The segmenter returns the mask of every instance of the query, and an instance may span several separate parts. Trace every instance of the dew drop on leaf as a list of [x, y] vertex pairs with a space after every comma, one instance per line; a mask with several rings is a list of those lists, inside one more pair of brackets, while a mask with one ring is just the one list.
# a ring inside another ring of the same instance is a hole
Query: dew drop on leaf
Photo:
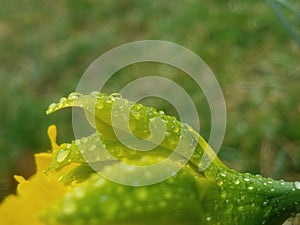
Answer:
[[89, 149], [90, 152], [94, 151], [96, 149], [96, 145], [92, 145]]
[[82, 140], [83, 143], [87, 143], [88, 139], [85, 137], [83, 137]]
[[299, 181], [295, 181], [294, 183], [294, 187], [299, 190], [300, 190], [300, 182]]
[[244, 181], [249, 182], [250, 181], [250, 177], [248, 173], [245, 173], [244, 175], [244, 179], [243, 177]]
[[76, 141], [75, 139], [75, 143], [77, 146], [80, 145], [81, 141], [77, 139]]
[[52, 103], [52, 105], [51, 103], [48, 109], [48, 111], [52, 111], [57, 105], [56, 103]]
[[63, 103], [68, 100], [66, 99], [68, 98], [62, 97], [59, 102], [59, 103]]
[[239, 183], [240, 185], [240, 179], [239, 181], [238, 179], [234, 181], [234, 184], [238, 185]]
[[171, 126], [171, 130], [175, 133], [178, 133], [180, 129], [179, 127], [180, 126], [175, 125]]
[[221, 172], [220, 174], [222, 177], [226, 177], [226, 173], [225, 172]]
[[98, 91], [94, 91], [90, 93], [90, 96], [95, 97], [99, 95], [99, 92]]
[[269, 202], [268, 201], [264, 201], [263, 204], [264, 208], [265, 207], [267, 206]]
[[123, 152], [123, 149], [120, 147], [116, 147], [115, 150], [116, 154], [118, 157], [122, 156]]
[[122, 95], [119, 93], [114, 93], [110, 95], [113, 96], [115, 98], [117, 98], [122, 99]]
[[107, 104], [111, 104], [115, 99], [114, 97], [110, 96], [106, 99], [105, 103], [106, 101]]
[[268, 184], [272, 184], [273, 182], [274, 181], [270, 178], [267, 178], [267, 182]]
[[169, 144], [173, 145], [177, 144], [177, 141], [176, 140], [172, 138], [168, 138], [167, 140]]
[[77, 92], [72, 92], [74, 93], [70, 93], [68, 97], [69, 100], [73, 100], [78, 99], [78, 98], [84, 96], [82, 94]]
[[132, 114], [135, 119], [138, 120], [140, 119], [140, 113], [137, 111], [132, 111]]
[[100, 110], [103, 109], [104, 105], [102, 102], [98, 102], [96, 106], [96, 109]]
[[67, 150], [68, 151], [64, 150], [60, 150], [57, 154], [56, 159], [57, 162], [61, 162], [65, 160], [69, 154], [71, 152]]

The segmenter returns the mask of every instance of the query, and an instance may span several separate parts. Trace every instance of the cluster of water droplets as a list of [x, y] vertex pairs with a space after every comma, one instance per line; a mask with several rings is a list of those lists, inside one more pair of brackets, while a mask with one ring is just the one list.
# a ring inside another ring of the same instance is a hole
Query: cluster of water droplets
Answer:
[[[118, 111], [114, 110], [112, 117], [125, 117], [127, 116], [123, 109], [126, 108], [130, 108], [130, 128], [133, 133], [131, 134], [139, 137], [143, 139], [150, 135], [149, 124], [152, 118], [160, 117], [167, 127], [167, 131], [165, 137], [164, 145], [171, 149], [174, 149], [178, 143], [178, 140], [182, 137], [181, 130], [181, 126], [179, 122], [173, 117], [169, 117], [165, 115], [163, 111], [158, 112], [153, 108], [149, 107], [145, 107], [141, 105], [130, 102], [122, 97], [119, 93], [115, 93], [108, 96], [101, 93], [97, 91], [94, 91], [87, 96], [80, 93], [76, 92], [71, 93], [67, 98], [61, 98], [59, 103], [54, 103], [49, 106], [47, 113], [53, 112], [63, 107], [73, 106], [77, 104], [73, 102], [82, 98], [87, 98], [87, 102], [90, 99], [98, 99], [95, 103], [94, 108], [84, 101], [78, 105], [92, 112], [99, 113], [101, 117], [102, 111], [95, 111], [95, 110], [111, 109], [116, 100], [121, 100], [123, 105], [118, 108]], [[62, 157], [68, 153], [61, 153]]]
[[[300, 190], [300, 181], [292, 182], [286, 182], [282, 179], [277, 181], [270, 178], [265, 178], [260, 175], [252, 175], [248, 173], [239, 173], [235, 171], [222, 168], [218, 168], [214, 173], [216, 183], [219, 187], [219, 196], [221, 197], [216, 207], [221, 207], [223, 198], [223, 209], [230, 207], [230, 201], [234, 206], [235, 210], [242, 210], [243, 212], [248, 211], [250, 206], [253, 212], [263, 212], [276, 214], [279, 218], [285, 210], [293, 210], [295, 207], [299, 209], [300, 199], [292, 196], [299, 196], [295, 193]], [[262, 223], [263, 224], [267, 223], [267, 216]], [[286, 200], [287, 197], [290, 200]], [[221, 208], [217, 209], [221, 211]]]
[[73, 106], [72, 105], [72, 101], [73, 101], [82, 97], [83, 95], [83, 94], [76, 92], [72, 92], [74, 93], [70, 93], [68, 97], [62, 97], [59, 101], [58, 103], [53, 103], [48, 107], [47, 114], [49, 114], [63, 107]]

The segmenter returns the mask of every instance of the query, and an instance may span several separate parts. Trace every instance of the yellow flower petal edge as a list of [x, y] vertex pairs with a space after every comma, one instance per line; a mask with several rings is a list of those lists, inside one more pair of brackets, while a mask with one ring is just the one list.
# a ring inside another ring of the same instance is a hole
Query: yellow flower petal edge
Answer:
[[[53, 203], [61, 199], [70, 189], [58, 182], [58, 178], [62, 173], [51, 173], [47, 175], [43, 172], [50, 162], [52, 158], [52, 153], [40, 153], [35, 155], [35, 160], [37, 168], [37, 172], [31, 178], [27, 180], [21, 176], [15, 176], [15, 178], [19, 184], [17, 188], [17, 195], [9, 195], [0, 206], [0, 224], [11, 225], [45, 225], [39, 219], [39, 213], [48, 207]], [[48, 134], [51, 142], [52, 150], [53, 151], [59, 148], [60, 146], [56, 144], [56, 127], [53, 125], [48, 128]]]

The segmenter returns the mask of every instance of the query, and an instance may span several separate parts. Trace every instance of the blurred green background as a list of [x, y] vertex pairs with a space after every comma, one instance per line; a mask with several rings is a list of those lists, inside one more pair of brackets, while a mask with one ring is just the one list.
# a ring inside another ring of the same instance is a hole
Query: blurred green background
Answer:
[[[90, 0], [86, 1], [74, 0], [42, 1], [26, 0], [10, 0], [1, 2], [0, 13], [0, 146], [0, 198], [14, 191], [15, 184], [11, 175], [19, 174], [29, 177], [34, 171], [32, 154], [50, 149], [46, 131], [49, 125], [55, 123], [59, 131], [58, 143], [67, 142], [73, 139], [72, 134], [71, 111], [66, 110], [49, 116], [44, 115], [49, 104], [75, 90], [78, 82], [87, 67], [99, 56], [112, 48], [128, 42], [146, 39], [156, 39], [174, 42], [188, 48], [200, 56], [210, 67], [219, 81], [225, 96], [228, 116], [226, 136], [219, 155], [226, 164], [242, 172], [246, 171], [289, 180], [300, 180], [300, 48], [297, 35], [300, 20], [296, 13], [273, 1], [204, 0], [162, 1], [128, 1]], [[205, 99], [196, 88], [195, 84], [177, 70], [161, 65], [148, 64], [129, 67], [117, 73], [105, 88], [108, 94], [116, 91], [130, 80], [141, 75], [159, 73], [171, 78], [183, 85], [196, 102], [201, 116], [201, 134], [207, 138], [209, 134], [209, 123], [210, 117]], [[172, 115], [172, 107], [161, 102], [154, 106], [164, 109]], [[279, 6], [284, 17], [278, 19], [278, 12], [272, 2]], [[287, 1], [297, 8], [296, 1]]]

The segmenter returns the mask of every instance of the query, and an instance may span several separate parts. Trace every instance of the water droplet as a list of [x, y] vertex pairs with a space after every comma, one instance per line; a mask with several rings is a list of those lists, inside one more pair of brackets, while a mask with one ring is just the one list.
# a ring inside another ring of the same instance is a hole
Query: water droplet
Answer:
[[272, 187], [270, 190], [272, 192], [276, 191], [274, 190], [276, 189]]
[[108, 104], [110, 104], [116, 99], [112, 96], [109, 96], [106, 100], [105, 102]]
[[280, 179], [282, 180], [279, 180], [280, 185], [284, 185], [285, 184], [284, 180]]
[[96, 105], [96, 109], [100, 110], [103, 109], [104, 105], [102, 102], [98, 102]]
[[118, 111], [116, 110], [114, 110], [113, 113], [113, 117], [118, 118], [120, 115]]
[[219, 177], [218, 176], [216, 180], [218, 185], [221, 186], [223, 185], [223, 179]]
[[268, 201], [264, 201], [263, 204], [264, 208], [265, 207], [270, 203]]
[[235, 180], [234, 183], [235, 184], [237, 185], [240, 184], [240, 180]]
[[96, 145], [92, 145], [89, 149], [90, 152], [94, 151], [96, 149]]
[[171, 126], [171, 130], [175, 133], [178, 133], [180, 129], [179, 127], [180, 126], [175, 125]]
[[71, 152], [68, 150], [62, 150], [58, 151], [58, 152], [56, 156], [56, 160], [57, 162], [61, 162], [65, 160], [69, 154]]
[[222, 177], [226, 177], [226, 173], [225, 172], [221, 172], [220, 174]]
[[261, 175], [257, 174], [255, 176], [258, 180], [262, 180], [263, 178]]
[[114, 93], [110, 95], [113, 96], [115, 98], [122, 99], [122, 95], [119, 93]]
[[267, 182], [268, 184], [272, 184], [273, 182], [274, 181], [270, 178], [267, 178]]
[[52, 103], [52, 105], [51, 103], [48, 109], [48, 112], [55, 110], [53, 109], [56, 108], [57, 104], [56, 103]]
[[294, 187], [299, 190], [300, 190], [300, 182], [299, 181], [295, 181], [294, 183]]
[[87, 143], [88, 141], [89, 140], [85, 137], [83, 137], [82, 140], [83, 143]]
[[249, 182], [250, 180], [250, 175], [247, 173], [244, 174], [244, 179], [243, 177], [244, 181]]
[[62, 104], [63, 103], [68, 100], [66, 99], [68, 98], [62, 97], [59, 102], [60, 103]]
[[160, 116], [161, 116], [165, 115], [164, 111], [160, 111], [158, 112]]
[[81, 144], [81, 142], [78, 138], [76, 141], [75, 139], [75, 143], [77, 146]]
[[115, 150], [116, 154], [118, 157], [122, 156], [123, 152], [123, 149], [120, 147], [116, 147]]
[[177, 143], [177, 141], [176, 140], [172, 138], [168, 138], [167, 141], [170, 145], [176, 145]]
[[133, 116], [136, 120], [138, 120], [140, 119], [140, 113], [137, 111], [134, 110], [131, 112]]
[[248, 189], [249, 190], [253, 190], [255, 188], [253, 186], [249, 186]]
[[90, 93], [89, 96], [94, 97], [98, 96], [99, 94], [99, 92], [98, 91], [94, 91]]
[[73, 100], [77, 99], [82, 96], [83, 96], [81, 93], [77, 92], [72, 92], [74, 93], [70, 93], [68, 97], [69, 100]]
[[226, 198], [227, 195], [225, 191], [223, 189], [220, 193], [220, 197], [225, 198]]

